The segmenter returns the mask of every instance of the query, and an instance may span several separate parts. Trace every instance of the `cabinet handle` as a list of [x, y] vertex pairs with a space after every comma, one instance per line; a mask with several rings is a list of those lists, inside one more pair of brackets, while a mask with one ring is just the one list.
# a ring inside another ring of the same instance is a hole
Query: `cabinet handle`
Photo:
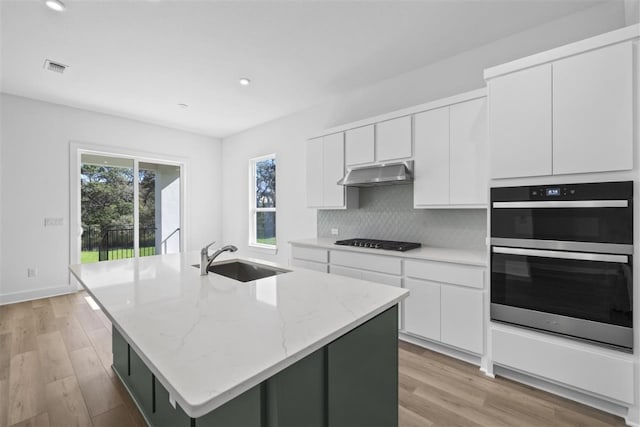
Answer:
[[588, 200], [584, 201], [533, 201], [511, 202], [492, 202], [492, 208], [601, 208], [605, 207], [620, 208], [627, 208], [629, 204], [629, 200]]
[[594, 261], [607, 262], [628, 263], [628, 256], [624, 255], [616, 255], [593, 253], [569, 252], [564, 252], [544, 250], [529, 249], [502, 247], [493, 247], [491, 252], [495, 253], [515, 255], [526, 256], [532, 256], [549, 258], [577, 260]]

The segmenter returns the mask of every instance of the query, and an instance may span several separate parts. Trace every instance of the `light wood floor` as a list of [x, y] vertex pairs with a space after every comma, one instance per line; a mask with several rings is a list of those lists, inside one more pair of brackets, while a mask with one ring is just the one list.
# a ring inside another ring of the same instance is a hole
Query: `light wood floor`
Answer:
[[[33, 301], [0, 306], [0, 427], [52, 426], [59, 427], [83, 426], [110, 427], [145, 426], [144, 421], [131, 399], [111, 370], [111, 323], [100, 310], [93, 310], [85, 299], [85, 292]], [[624, 426], [622, 419], [508, 380], [486, 378], [476, 367], [406, 343], [400, 343], [400, 425], [404, 427], [422, 426]]]

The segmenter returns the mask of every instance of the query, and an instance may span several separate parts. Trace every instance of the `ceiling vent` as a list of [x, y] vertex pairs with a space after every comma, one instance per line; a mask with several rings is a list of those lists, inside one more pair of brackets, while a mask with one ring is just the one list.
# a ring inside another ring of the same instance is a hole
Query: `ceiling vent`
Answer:
[[55, 72], [62, 74], [68, 67], [69, 66], [63, 64], [52, 61], [48, 59], [46, 59], [44, 64], [44, 68], [47, 70]]

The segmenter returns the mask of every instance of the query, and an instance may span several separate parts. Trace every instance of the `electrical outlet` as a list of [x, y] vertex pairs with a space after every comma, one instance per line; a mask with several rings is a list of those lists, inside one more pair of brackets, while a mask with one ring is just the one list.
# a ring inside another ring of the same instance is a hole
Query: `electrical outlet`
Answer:
[[338, 234], [339, 236], [339, 229], [337, 228], [332, 228], [331, 231], [331, 235], [337, 236]]
[[62, 226], [64, 223], [63, 218], [45, 218], [44, 221], [44, 225], [45, 227], [52, 226]]
[[31, 268], [31, 267], [27, 269], [27, 277], [29, 278], [33, 278], [37, 276], [38, 270], [35, 268]]

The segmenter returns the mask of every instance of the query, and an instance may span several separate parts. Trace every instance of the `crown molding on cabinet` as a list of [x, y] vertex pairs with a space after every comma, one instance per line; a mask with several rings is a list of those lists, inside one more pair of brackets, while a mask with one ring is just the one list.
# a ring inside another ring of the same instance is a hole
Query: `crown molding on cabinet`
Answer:
[[384, 114], [345, 124], [327, 129], [309, 138], [311, 139], [345, 131], [385, 121], [426, 111], [483, 97], [487, 95], [487, 88], [481, 88], [445, 98], [440, 99]]
[[638, 38], [640, 38], [640, 24], [635, 24], [630, 26], [585, 39], [549, 50], [485, 69], [484, 74], [485, 81], [520, 70], [540, 65], [607, 46]]

